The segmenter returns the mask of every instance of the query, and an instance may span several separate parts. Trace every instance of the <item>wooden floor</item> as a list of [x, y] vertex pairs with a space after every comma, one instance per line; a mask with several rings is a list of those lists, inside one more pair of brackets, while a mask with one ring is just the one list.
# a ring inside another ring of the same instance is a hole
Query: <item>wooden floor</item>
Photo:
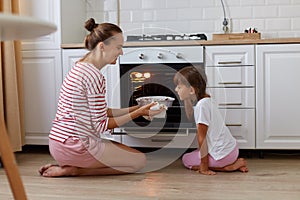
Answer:
[[[284, 200], [295, 199], [300, 200], [300, 153], [265, 153], [263, 159], [255, 155], [247, 159], [250, 172], [245, 174], [239, 172], [225, 173], [218, 172], [216, 176], [204, 176], [184, 168], [179, 159], [161, 170], [140, 174], [133, 174], [129, 175], [113, 176], [54, 178], [45, 178], [38, 175], [37, 169], [42, 165], [53, 161], [48, 152], [44, 150], [36, 149], [29, 150], [16, 154], [20, 172], [24, 183], [27, 194], [29, 200], [51, 200], [55, 199], [59, 200], [106, 199], [112, 200], [117, 199], [127, 200], [160, 199], [182, 199], [186, 200], [201, 199], [219, 199], [242, 200], [247, 199], [252, 200], [261, 199]], [[3, 200], [13, 199], [5, 173], [4, 169], [0, 169], [0, 199]], [[159, 162], [157, 161], [151, 160], [148, 162]]]

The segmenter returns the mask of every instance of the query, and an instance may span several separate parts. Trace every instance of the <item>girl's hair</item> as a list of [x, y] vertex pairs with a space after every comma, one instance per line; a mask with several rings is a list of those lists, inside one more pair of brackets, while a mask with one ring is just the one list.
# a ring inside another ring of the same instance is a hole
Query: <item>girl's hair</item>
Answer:
[[99, 42], [103, 42], [106, 44], [108, 44], [111, 38], [117, 33], [122, 33], [122, 30], [117, 25], [109, 23], [105, 23], [97, 24], [93, 18], [91, 18], [85, 22], [85, 27], [90, 33], [86, 36], [84, 41], [85, 45], [85, 46], [88, 50], [92, 50], [96, 47]]
[[203, 70], [197, 68], [193, 66], [188, 66], [183, 68], [176, 73], [174, 77], [174, 82], [176, 85], [181, 84], [183, 84], [189, 87], [190, 86], [192, 86], [194, 88], [197, 99], [198, 100], [202, 99], [206, 94], [206, 76]]

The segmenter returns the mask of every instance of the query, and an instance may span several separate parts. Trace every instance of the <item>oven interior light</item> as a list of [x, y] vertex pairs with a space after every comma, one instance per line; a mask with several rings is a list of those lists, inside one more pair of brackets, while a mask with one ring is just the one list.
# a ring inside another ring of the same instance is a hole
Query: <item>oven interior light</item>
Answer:
[[151, 73], [147, 72], [142, 75], [146, 78], [150, 78], [151, 77]]

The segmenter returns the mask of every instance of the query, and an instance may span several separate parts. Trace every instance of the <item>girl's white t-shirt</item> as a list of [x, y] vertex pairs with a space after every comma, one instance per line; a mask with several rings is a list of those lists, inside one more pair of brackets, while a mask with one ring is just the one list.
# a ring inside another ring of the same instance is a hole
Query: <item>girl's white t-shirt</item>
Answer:
[[216, 160], [220, 160], [226, 156], [235, 148], [236, 144], [236, 139], [232, 135], [230, 131], [226, 125], [223, 117], [211, 98], [203, 98], [197, 102], [196, 106], [194, 106], [194, 113], [195, 123], [197, 124], [201, 123], [207, 125], [208, 127], [206, 138], [208, 149], [208, 153]]

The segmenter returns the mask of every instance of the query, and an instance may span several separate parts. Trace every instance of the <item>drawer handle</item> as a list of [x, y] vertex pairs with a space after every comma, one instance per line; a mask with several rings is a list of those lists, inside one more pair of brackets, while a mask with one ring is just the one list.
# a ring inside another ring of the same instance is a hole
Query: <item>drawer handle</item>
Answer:
[[151, 142], [170, 142], [173, 140], [171, 139], [151, 139]]
[[232, 64], [242, 64], [242, 61], [219, 61], [218, 64], [227, 64], [225, 65]]
[[239, 126], [239, 127], [243, 125], [241, 124], [226, 124], [226, 126]]
[[219, 103], [219, 106], [240, 106], [243, 104], [241, 103]]
[[217, 84], [225, 84], [223, 85], [232, 84], [239, 84], [239, 85], [243, 83], [241, 82], [220, 82]]

